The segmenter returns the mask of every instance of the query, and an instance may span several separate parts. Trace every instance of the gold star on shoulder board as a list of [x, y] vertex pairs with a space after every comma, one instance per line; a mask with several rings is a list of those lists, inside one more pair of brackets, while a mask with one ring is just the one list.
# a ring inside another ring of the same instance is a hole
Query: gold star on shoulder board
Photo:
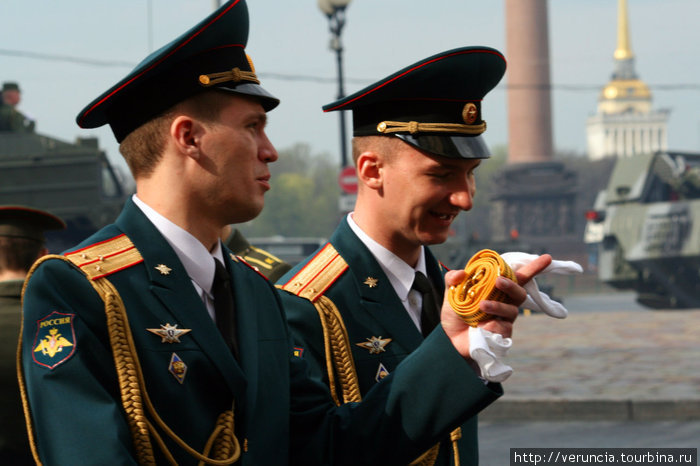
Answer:
[[188, 333], [192, 330], [190, 329], [178, 329], [177, 324], [173, 325], [166, 323], [165, 325], [161, 324], [159, 329], [147, 328], [146, 330], [162, 338], [162, 343], [180, 343], [179, 337]]
[[167, 266], [163, 264], [160, 264], [154, 268], [159, 271], [162, 275], [169, 275], [172, 269]]
[[363, 284], [365, 284], [371, 288], [372, 288], [376, 287], [378, 283], [378, 279], [371, 277], [367, 277]]
[[378, 354], [386, 351], [385, 346], [393, 340], [389, 338], [383, 340], [381, 336], [377, 337], [372, 336], [371, 338], [367, 338], [367, 342], [356, 343], [356, 345], [369, 350], [370, 354]]

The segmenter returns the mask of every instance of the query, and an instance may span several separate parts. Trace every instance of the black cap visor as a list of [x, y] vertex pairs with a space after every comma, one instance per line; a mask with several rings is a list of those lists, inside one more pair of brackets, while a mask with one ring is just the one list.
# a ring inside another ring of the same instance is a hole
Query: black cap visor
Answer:
[[413, 135], [409, 134], [393, 134], [409, 144], [419, 149], [434, 155], [455, 159], [482, 159], [489, 158], [491, 154], [482, 136], [477, 136], [420, 134]]
[[269, 112], [279, 105], [280, 101], [261, 86], [253, 83], [242, 83], [237, 85], [229, 87], [225, 85], [220, 85], [214, 89], [217, 90], [252, 97], [258, 100], [261, 104], [265, 112]]

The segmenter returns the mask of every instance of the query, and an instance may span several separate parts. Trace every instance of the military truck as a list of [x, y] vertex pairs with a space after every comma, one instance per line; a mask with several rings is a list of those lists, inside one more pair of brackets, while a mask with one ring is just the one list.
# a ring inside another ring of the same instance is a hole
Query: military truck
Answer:
[[598, 276], [601, 281], [619, 289], [636, 290], [638, 303], [653, 309], [686, 308], [700, 307], [700, 153], [670, 152], [666, 151], [617, 160], [606, 189], [597, 196], [595, 209], [587, 213], [588, 222], [584, 238], [597, 258]]
[[97, 138], [78, 138], [74, 144], [36, 133], [26, 132], [0, 132], [0, 204], [12, 204], [30, 206], [48, 211], [62, 218], [68, 224], [65, 232], [47, 232], [47, 243], [51, 252], [58, 252], [73, 245], [116, 218], [128, 194], [121, 179], [108, 160], [104, 151], [99, 150]]

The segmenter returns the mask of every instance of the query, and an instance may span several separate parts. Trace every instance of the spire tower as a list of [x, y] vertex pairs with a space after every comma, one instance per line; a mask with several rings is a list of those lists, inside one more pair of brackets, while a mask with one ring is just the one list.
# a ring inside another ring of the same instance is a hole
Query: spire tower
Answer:
[[609, 82], [601, 91], [598, 101], [598, 113], [587, 120], [588, 155], [592, 160], [610, 156], [627, 157], [640, 153], [645, 153], [666, 149], [666, 128], [668, 117], [668, 110], [652, 111], [652, 95], [649, 88], [638, 76], [635, 69], [635, 57], [632, 51], [629, 28], [627, 0], [618, 0], [617, 45], [614, 54], [615, 67]]

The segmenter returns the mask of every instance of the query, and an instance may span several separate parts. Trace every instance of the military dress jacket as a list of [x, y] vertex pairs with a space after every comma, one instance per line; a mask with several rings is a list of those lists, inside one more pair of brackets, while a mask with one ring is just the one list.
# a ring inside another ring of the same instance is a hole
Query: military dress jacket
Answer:
[[252, 265], [271, 282], [275, 282], [291, 269], [292, 265], [275, 256], [267, 251], [252, 245], [238, 229], [234, 228], [230, 236], [224, 243], [234, 254], [241, 257], [248, 263]]
[[[335, 307], [341, 316], [345, 331], [336, 332], [345, 335], [362, 398], [387, 375], [392, 373], [424, 340], [376, 259], [351, 229], [344, 218], [326, 245], [279, 280], [278, 286], [285, 290], [282, 299], [295, 342], [296, 350], [309, 364], [313, 377], [334, 388], [336, 400], [343, 401], [343, 373], [337, 369], [349, 365], [345, 362], [330, 363], [334, 357], [329, 355], [327, 349], [338, 345], [329, 341], [329, 334], [333, 334], [332, 324], [324, 322], [318, 309], [319, 297], [324, 297], [328, 307]], [[478, 464], [477, 420], [475, 415], [463, 424], [457, 450], [461, 465]], [[444, 293], [444, 270], [426, 247], [426, 270], [441, 299]], [[497, 384], [484, 385], [474, 374], [472, 390], [462, 393], [464, 397], [478, 399], [488, 392], [501, 393], [501, 387]], [[450, 437], [442, 438], [436, 465], [452, 465], [454, 452]], [[433, 386], [434, 368], [427, 368], [417, 382], [427, 398], [437, 388]], [[319, 290], [312, 297], [308, 289]], [[338, 262], [347, 264], [344, 269]]]
[[24, 281], [23, 279], [0, 281], [0, 463], [5, 462], [18, 465], [33, 464], [26, 433], [19, 389], [17, 381], [17, 343], [19, 335], [21, 322], [21, 291]]
[[[136, 442], [131, 416], [135, 409], [147, 410], [149, 403], [167, 427], [161, 427], [153, 415], [144, 415], [159, 433], [177, 464], [196, 464], [195, 460], [172, 440], [171, 431], [198, 452], [202, 452], [220, 414], [234, 406], [236, 436], [243, 451], [239, 464], [255, 465], [314, 464], [362, 464], [403, 462], [433, 444], [441, 435], [488, 405], [499, 395], [483, 388], [480, 398], [462, 396], [472, 392], [476, 377], [443, 332], [434, 332], [407, 365], [358, 404], [335, 406], [324, 386], [310, 379], [305, 359], [294, 356], [292, 341], [277, 291], [264, 277], [240, 260], [226, 258], [236, 309], [240, 363], [233, 357], [172, 248], [130, 199], [117, 220], [65, 255], [85, 264], [80, 267], [59, 258], [48, 259], [36, 266], [28, 280], [24, 296], [21, 350], [22, 383], [27, 396], [31, 435], [44, 464], [135, 464], [145, 444]], [[109, 342], [120, 335], [107, 320], [120, 299], [129, 321], [127, 325], [140, 364], [122, 364], [123, 347]], [[432, 395], [419, 406], [414, 405], [420, 391], [417, 383], [428, 368], [442, 365], [431, 386]], [[119, 384], [124, 371], [143, 380], [141, 397], [128, 405], [119, 392], [139, 383]], [[107, 307], [87, 276], [93, 278], [99, 266], [117, 292], [109, 296]], [[130, 245], [110, 254], [100, 254], [102, 246], [116, 243]], [[151, 440], [157, 464], [165, 463], [159, 447]]]
[[0, 101], [0, 132], [34, 132], [35, 123], [11, 105], [3, 104]]

